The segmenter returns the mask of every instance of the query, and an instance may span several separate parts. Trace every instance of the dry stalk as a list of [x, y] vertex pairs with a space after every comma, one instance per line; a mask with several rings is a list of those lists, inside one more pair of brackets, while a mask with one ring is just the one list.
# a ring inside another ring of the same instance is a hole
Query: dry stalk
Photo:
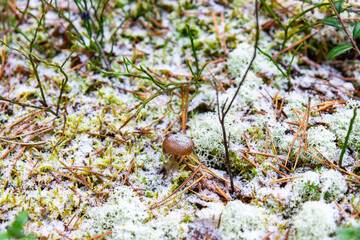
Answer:
[[[225, 93], [226, 92], [222, 85], [222, 84], [215, 76], [211, 71], [209, 67], [207, 65], [206, 68], [210, 73], [215, 80], [218, 84], [220, 89], [221, 89], [221, 91]], [[210, 83], [212, 84], [211, 81]]]
[[130, 165], [127, 172], [125, 177], [121, 184], [121, 186], [125, 184], [123, 183], [125, 183], [127, 179], [134, 164], [135, 160], [135, 157], [137, 156], [134, 156], [130, 163]]
[[120, 168], [111, 179], [98, 190], [97, 193], [101, 192], [113, 179], [117, 177], [117, 176], [120, 172], [125, 166], [126, 163], [124, 163]]
[[[201, 166], [204, 167], [200, 169], [200, 170], [205, 172], [218, 178], [224, 181], [225, 182], [230, 183], [230, 181], [218, 175], [212, 171], [204, 165]], [[233, 185], [238, 189], [241, 190], [240, 187], [236, 186], [238, 185]], [[193, 160], [195, 161], [199, 164], [201, 164], [200, 162], [195, 159]], [[196, 167], [197, 166], [191, 165], [192, 167]], [[190, 159], [192, 159], [189, 156], [187, 157]]]
[[189, 189], [189, 191], [207, 200], [213, 202], [217, 202], [217, 201], [213, 199], [199, 193], [194, 191], [191, 189]]
[[294, 180], [295, 178], [299, 178], [297, 176], [293, 176], [291, 177], [287, 177], [279, 179], [269, 182], [269, 184], [277, 183], [286, 182], [290, 182]]
[[272, 54], [272, 58], [275, 58], [281, 54], [287, 51], [292, 49], [293, 48], [305, 41], [313, 35], [312, 33], [310, 34], [305, 37], [294, 43], [290, 46], [273, 55]]
[[207, 176], [206, 174], [202, 176], [195, 181], [186, 188], [177, 194], [175, 196], [174, 194], [180, 190], [183, 186], [187, 184], [190, 180], [200, 168], [201, 165], [200, 165], [193, 174], [182, 183], [176, 190], [163, 200], [151, 206], [150, 205], [150, 209], [153, 209], [165, 204], [170, 201], [174, 199], [180, 195], [185, 192], [193, 186], [199, 182], [206, 176]]
[[347, 181], [360, 185], [360, 182], [358, 181], [357, 181], [350, 179], [344, 179]]
[[102, 234], [98, 236], [87, 239], [88, 240], [97, 240], [105, 237], [113, 233], [113, 231], [109, 231], [107, 232]]
[[[232, 173], [229, 149], [230, 139], [230, 134], [228, 135], [226, 130], [225, 123], [225, 119], [231, 108], [232, 104], [233, 104], [240, 89], [245, 80], [248, 73], [256, 57], [257, 49], [259, 38], [259, 31], [258, 2], [259, 1], [255, 0], [255, 4], [256, 26], [256, 34], [254, 48], [254, 52], [250, 62], [246, 70], [243, 75], [241, 80], [232, 98], [231, 99], [229, 104], [227, 105], [227, 99], [224, 104], [221, 108], [221, 110], [220, 111], [219, 92], [217, 88], [216, 89], [216, 95], [217, 107], [218, 119], [220, 123], [222, 130], [223, 140], [223, 144], [225, 149], [226, 163], [228, 169], [229, 179], [230, 177], [231, 192], [233, 193], [235, 192]], [[214, 80], [214, 85], [216, 85], [216, 83]]]
[[271, 134], [268, 128], [267, 123], [265, 123], [265, 125], [266, 129], [269, 134], [269, 136], [272, 146], [272, 148], [276, 156], [278, 155], [273, 141]]
[[286, 177], [288, 177], [288, 175], [287, 175], [274, 167], [270, 165], [268, 165], [269, 167], [278, 173], [284, 175]]
[[280, 92], [280, 90], [279, 90], [273, 99], [273, 103], [275, 99], [275, 108], [274, 112], [275, 122], [277, 118], [277, 114], [278, 100], [278, 96]]
[[[302, 128], [302, 126], [306, 118], [307, 114], [305, 114], [305, 115], [301, 122], [300, 123], [300, 124], [297, 131], [296, 132], [290, 147], [288, 152], [287, 157], [285, 162], [285, 166], [286, 166], [291, 153], [291, 151], [296, 140], [300, 131]], [[310, 101], [309, 99], [309, 103], [310, 105]], [[296, 111], [294, 110], [293, 110], [294, 112]]]

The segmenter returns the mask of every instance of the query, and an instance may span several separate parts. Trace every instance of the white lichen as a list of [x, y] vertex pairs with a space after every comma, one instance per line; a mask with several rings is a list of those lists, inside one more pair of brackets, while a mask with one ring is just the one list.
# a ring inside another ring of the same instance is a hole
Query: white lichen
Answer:
[[295, 231], [294, 236], [295, 234], [296, 239], [308, 240], [319, 239], [330, 239], [328, 236], [336, 230], [336, 212], [334, 208], [330, 205], [323, 202], [317, 201], [309, 201], [304, 204], [302, 209], [297, 216], [295, 216], [293, 223], [293, 227]]
[[324, 170], [319, 172], [309, 171], [306, 172], [297, 177], [292, 183], [291, 186], [293, 193], [293, 198], [295, 202], [302, 202], [310, 200], [319, 200], [321, 199], [331, 201], [337, 198], [341, 198], [346, 191], [347, 191], [347, 187], [345, 179], [340, 172], [333, 170]]
[[[330, 117], [328, 117], [330, 128], [335, 134], [338, 140], [344, 143], [349, 127], [350, 121], [352, 118], [354, 113], [353, 108], [360, 108], [360, 101], [356, 100], [347, 100], [347, 106], [343, 108], [338, 108], [336, 112]], [[355, 119], [349, 139], [348, 145], [351, 149], [355, 150], [356, 146], [358, 146], [360, 142], [360, 115], [359, 110]]]
[[221, 229], [228, 239], [234, 239], [232, 240], [243, 239], [247, 240], [256, 239], [261, 239], [266, 236], [266, 221], [267, 215], [265, 209], [259, 207], [246, 204], [238, 200], [236, 200], [231, 202], [226, 206], [221, 217], [220, 231]]
[[[223, 156], [225, 153], [224, 147], [222, 141], [223, 138], [222, 133], [222, 129], [220, 124], [216, 113], [207, 113], [197, 118], [196, 122], [193, 122], [193, 126], [191, 136], [194, 141], [197, 152], [204, 164], [208, 166], [222, 166], [223, 162]], [[228, 114], [225, 123], [226, 131], [231, 133], [230, 138], [230, 149], [234, 149], [236, 145], [240, 145], [239, 144], [243, 138], [243, 131], [247, 129], [250, 126], [245, 122], [241, 121], [240, 117], [232, 114]]]
[[88, 219], [84, 221], [83, 227], [84, 227], [83, 231], [89, 236], [94, 237], [112, 230], [114, 232], [106, 239], [150, 239], [144, 237], [153, 235], [153, 229], [142, 225], [149, 216], [147, 207], [131, 189], [127, 187], [120, 187], [115, 189], [115, 193], [111, 194], [106, 203], [101, 206], [88, 209]]

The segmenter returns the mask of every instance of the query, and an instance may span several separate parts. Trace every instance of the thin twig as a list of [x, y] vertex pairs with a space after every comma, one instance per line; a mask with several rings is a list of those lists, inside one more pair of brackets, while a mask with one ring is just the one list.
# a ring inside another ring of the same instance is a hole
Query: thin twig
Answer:
[[[222, 130], [223, 140], [223, 144], [225, 148], [226, 164], [228, 168], [228, 172], [230, 180], [231, 188], [231, 192], [234, 193], [235, 189], [234, 190], [233, 178], [232, 174], [230, 157], [229, 150], [229, 146], [230, 142], [226, 132], [225, 121], [226, 116], [230, 109], [241, 87], [244, 82], [249, 71], [256, 57], [257, 50], [259, 38], [259, 32], [258, 9], [258, 2], [259, 1], [255, 0], [255, 4], [256, 26], [256, 35], [254, 47], [254, 52], [251, 60], [233, 96], [228, 105], [227, 104], [227, 99], [224, 104], [221, 108], [221, 112], [220, 109], [219, 94], [219, 90], [216, 86], [216, 93], [217, 107], [218, 117]], [[217, 84], [214, 80], [214, 84], [217, 85]]]

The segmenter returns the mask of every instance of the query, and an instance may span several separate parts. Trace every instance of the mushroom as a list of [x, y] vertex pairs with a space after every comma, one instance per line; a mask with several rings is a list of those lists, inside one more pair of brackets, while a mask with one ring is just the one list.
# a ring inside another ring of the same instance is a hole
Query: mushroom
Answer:
[[188, 137], [186, 135], [180, 134], [175, 134], [167, 137], [163, 142], [163, 146], [164, 150], [173, 155], [172, 156], [171, 158], [164, 166], [167, 172], [171, 171], [172, 170], [177, 170], [179, 166], [179, 164], [176, 159], [180, 156], [190, 155], [193, 151], [194, 145], [193, 141]]

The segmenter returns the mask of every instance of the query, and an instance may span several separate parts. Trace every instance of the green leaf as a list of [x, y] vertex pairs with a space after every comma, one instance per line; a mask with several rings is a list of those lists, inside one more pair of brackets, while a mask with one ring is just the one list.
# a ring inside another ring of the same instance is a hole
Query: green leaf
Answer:
[[343, 45], [339, 45], [330, 50], [327, 56], [327, 60], [333, 59], [334, 58], [349, 50], [353, 48], [351, 45], [345, 44], [341, 44]]
[[356, 106], [353, 110], [353, 117], [351, 118], [347, 134], [345, 138], [344, 145], [343, 143], [341, 154], [340, 152], [339, 162], [339, 166], [343, 165], [342, 164], [343, 157], [346, 151], [349, 138], [352, 131], [353, 125], [356, 118], [357, 113], [357, 109]]
[[334, 4], [335, 8], [338, 13], [340, 13], [343, 7], [344, 3], [344, 1], [342, 0], [338, 0], [340, 1], [336, 1]]
[[146, 99], [141, 98], [140, 96], [133, 92], [132, 91], [132, 95], [138, 99], [142, 102], [146, 100]]
[[289, 80], [290, 80], [290, 77], [283, 71], [279, 65], [270, 55], [263, 51], [258, 47], [257, 49], [263, 54], [269, 58], [270, 60], [277, 68], [282, 74], [283, 76]]
[[26, 222], [28, 219], [28, 215], [26, 211], [23, 211], [19, 213], [19, 214], [15, 219], [13, 223], [8, 227], [7, 232], [0, 234], [0, 240], [5, 239], [31, 239], [35, 240], [36, 238], [30, 235], [25, 235], [25, 233], [23, 231], [23, 226]]
[[6, 232], [7, 233], [0, 234], [0, 240], [10, 239], [12, 237], [10, 233]]
[[353, 38], [356, 39], [360, 37], [360, 22], [357, 22], [355, 25], [354, 29], [353, 30]]
[[287, 74], [288, 78], [290, 76], [291, 70], [291, 66], [295, 57], [295, 56], [297, 52], [303, 44], [303, 42], [297, 46], [293, 54], [292, 58], [288, 67]]
[[338, 28], [343, 28], [342, 24], [340, 22], [337, 18], [333, 17], [328, 17], [330, 18], [326, 18], [321, 21], [321, 23], [325, 24], [326, 25], [332, 26]]
[[342, 240], [355, 240], [360, 238], [360, 228], [358, 227], [350, 227], [352, 228], [344, 229], [342, 230], [337, 233], [337, 236]]

